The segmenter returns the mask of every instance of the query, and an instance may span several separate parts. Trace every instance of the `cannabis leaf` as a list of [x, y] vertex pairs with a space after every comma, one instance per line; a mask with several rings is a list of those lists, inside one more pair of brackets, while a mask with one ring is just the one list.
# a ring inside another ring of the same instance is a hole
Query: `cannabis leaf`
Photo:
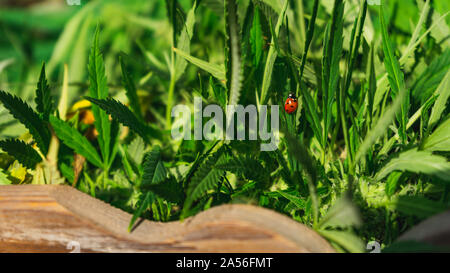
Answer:
[[103, 166], [100, 156], [90, 142], [77, 130], [69, 125], [69, 124], [53, 116], [50, 116], [50, 122], [58, 138], [62, 140], [64, 144], [71, 148], [77, 153], [83, 156], [91, 163], [100, 168], [104, 167]]
[[43, 154], [47, 154], [51, 135], [46, 124], [35, 111], [32, 110], [30, 106], [19, 98], [15, 96], [4, 91], [0, 90], [0, 100], [3, 104], [15, 118], [21, 122], [30, 132], [37, 144]]
[[42, 159], [35, 149], [33, 149], [31, 145], [29, 145], [24, 142], [20, 140], [14, 139], [4, 140], [0, 141], [0, 148], [19, 161], [21, 164], [30, 169], [34, 169], [38, 163], [42, 161]]
[[43, 63], [40, 75], [38, 84], [37, 85], [35, 103], [36, 101], [36, 110], [40, 113], [41, 113], [44, 120], [48, 121], [48, 118], [50, 114], [54, 111], [54, 104], [53, 99], [50, 92], [50, 88], [47, 82], [46, 76], [45, 73], [45, 63]]

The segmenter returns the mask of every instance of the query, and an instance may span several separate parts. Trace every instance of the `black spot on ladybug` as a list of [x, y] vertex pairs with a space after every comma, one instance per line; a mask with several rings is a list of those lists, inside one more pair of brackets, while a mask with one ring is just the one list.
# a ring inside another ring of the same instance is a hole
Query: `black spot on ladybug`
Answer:
[[292, 108], [294, 108], [294, 106], [292, 105], [289, 106]]

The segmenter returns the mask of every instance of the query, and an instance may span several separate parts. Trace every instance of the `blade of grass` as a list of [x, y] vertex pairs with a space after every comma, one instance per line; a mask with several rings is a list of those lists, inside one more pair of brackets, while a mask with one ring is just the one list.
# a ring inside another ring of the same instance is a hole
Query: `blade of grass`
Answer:
[[[268, 53], [264, 70], [262, 86], [261, 87], [261, 93], [259, 101], [260, 105], [265, 105], [267, 101], [267, 93], [271, 83], [273, 68], [275, 61], [277, 57], [277, 52], [274, 46], [271, 46]], [[289, 1], [285, 0], [281, 11], [279, 14], [277, 22], [274, 31], [275, 37], [272, 37], [271, 42], [272, 45], [275, 44], [275, 39], [277, 39], [282, 25], [284, 20]]]

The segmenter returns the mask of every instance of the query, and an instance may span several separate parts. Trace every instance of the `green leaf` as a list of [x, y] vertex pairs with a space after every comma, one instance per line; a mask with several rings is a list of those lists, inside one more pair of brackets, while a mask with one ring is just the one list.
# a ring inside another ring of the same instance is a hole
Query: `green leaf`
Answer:
[[425, 139], [421, 148], [426, 151], [431, 151], [429, 152], [436, 151], [450, 151], [450, 118], [448, 118], [448, 119], [441, 123], [435, 131]]
[[3, 104], [15, 118], [21, 122], [30, 132], [37, 144], [43, 154], [45, 155], [47, 154], [51, 136], [47, 126], [45, 122], [41, 119], [39, 115], [35, 112], [24, 102], [19, 98], [13, 95], [6, 92], [0, 90], [0, 100]]
[[112, 116], [112, 118], [116, 120], [129, 128], [134, 131], [148, 143], [151, 137], [160, 138], [161, 136], [160, 132], [153, 128], [148, 126], [138, 119], [128, 107], [118, 101], [111, 98], [103, 99], [97, 99], [90, 97], [85, 97], [85, 98], [105, 111]]
[[[431, 95], [436, 94], [437, 89], [450, 69], [450, 48], [448, 48], [439, 56], [434, 58], [430, 65], [426, 68], [427, 69], [416, 78], [414, 83], [411, 88], [413, 98], [421, 104], [428, 100]], [[444, 93], [448, 90], [442, 90]]]
[[395, 171], [391, 173], [390, 174], [386, 182], [386, 188], [385, 186], [386, 195], [390, 197], [391, 196], [395, 193], [397, 189], [400, 182], [400, 179], [403, 173], [399, 171]]
[[34, 169], [37, 163], [41, 162], [42, 159], [35, 149], [33, 149], [31, 145], [29, 145], [22, 141], [15, 139], [4, 140], [0, 141], [0, 148], [11, 156], [18, 160], [21, 164], [30, 169]]
[[426, 151], [418, 151], [417, 149], [413, 149], [400, 153], [398, 157], [391, 160], [376, 174], [375, 179], [378, 181], [382, 179], [393, 171], [408, 171], [416, 173], [422, 173], [428, 175], [432, 175], [436, 176], [445, 181], [450, 181], [450, 162], [447, 161], [445, 157], [434, 155], [430, 152]]
[[0, 168], [0, 185], [7, 185], [11, 184], [11, 181], [9, 180], [7, 175], [3, 173], [3, 172]]
[[145, 148], [145, 143], [142, 138], [137, 136], [127, 147], [127, 152], [128, 156], [132, 159], [134, 164], [139, 165], [137, 166], [141, 165], [144, 156]]
[[45, 73], [45, 63], [43, 63], [40, 75], [38, 84], [37, 85], [35, 103], [36, 101], [36, 110], [40, 113], [42, 114], [44, 120], [48, 121], [48, 116], [53, 112], [54, 108], [54, 104], [53, 99], [50, 92], [50, 88], [47, 82], [46, 76]]
[[440, 119], [442, 114], [446, 108], [447, 101], [450, 96], [450, 70], [448, 70], [448, 71], [437, 88], [434, 94], [438, 96], [432, 109], [429, 120], [428, 127], [433, 128]]
[[195, 172], [188, 186], [187, 193], [187, 197], [183, 207], [184, 215], [190, 207], [193, 202], [194, 202], [206, 194], [210, 190], [216, 187], [221, 180], [223, 174], [223, 170], [218, 170], [215, 166], [222, 154], [223, 149], [219, 148], [216, 152], [207, 158], [198, 168]]
[[128, 232], [131, 232], [132, 229], [134, 224], [136, 221], [142, 214], [147, 208], [149, 208], [151, 200], [151, 192], [147, 192], [145, 195], [141, 195], [145, 197], [144, 198], [138, 206], [137, 210], [134, 213], [130, 221], [128, 228]]
[[[268, 98], [267, 94], [271, 83], [273, 68], [275, 62], [277, 58], [277, 52], [274, 46], [271, 46], [268, 53], [264, 70], [263, 80], [261, 88], [261, 93], [260, 97], [259, 102], [262, 105], [266, 104]], [[281, 11], [279, 14], [277, 22], [274, 31], [274, 36], [271, 40], [271, 44], [275, 44], [275, 39], [277, 39], [282, 25], [285, 18], [286, 12], [288, 5], [289, 0], [285, 0]]]
[[[192, 7], [189, 11], [187, 15], [186, 20], [181, 31], [177, 44], [177, 48], [186, 53], [190, 55], [190, 42], [193, 36], [194, 27], [195, 23], [195, 11], [197, 6], [197, 2], [195, 0]], [[177, 81], [184, 72], [186, 68], [187, 64], [186, 60], [181, 56], [177, 54], [175, 61], [175, 78]]]
[[[398, 61], [394, 55], [392, 46], [388, 36], [386, 23], [384, 17], [383, 7], [381, 4], [380, 9], [380, 17], [382, 32], [383, 51], [385, 56], [384, 61], [385, 67], [388, 72], [390, 84], [392, 89], [397, 91], [397, 94], [392, 103], [385, 111], [376, 124], [369, 132], [359, 147], [356, 156], [355, 164], [363, 157], [365, 156], [367, 152], [377, 140], [380, 137], [385, 134], [389, 126], [393, 121], [396, 114], [401, 107], [402, 109], [402, 131], [406, 131], [406, 126], [407, 117], [405, 117], [405, 109], [402, 105], [406, 104], [408, 103], [404, 103], [407, 93], [404, 82], [403, 74], [400, 69]], [[406, 137], [403, 133], [401, 137]]]
[[67, 123], [53, 116], [50, 116], [50, 122], [55, 132], [59, 139], [61, 139], [63, 143], [72, 149], [77, 153], [85, 157], [89, 162], [98, 167], [102, 169], [102, 162], [97, 152], [90, 142], [79, 132], [74, 128]]
[[449, 208], [448, 206], [440, 202], [433, 201], [423, 197], [415, 196], [400, 196], [396, 198], [389, 203], [389, 207], [395, 210], [407, 215], [416, 216], [423, 219], [444, 211]]
[[156, 144], [151, 151], [145, 154], [144, 159], [143, 167], [144, 173], [142, 179], [141, 186], [145, 187], [145, 186], [158, 183], [165, 179], [167, 175], [167, 173], [164, 167], [159, 165], [161, 158], [161, 152], [160, 147]]
[[[316, 23], [317, 14], [318, 10], [319, 0], [314, 0], [313, 8], [311, 18], [309, 22], [308, 27], [307, 34], [305, 42], [304, 51], [302, 57], [300, 68], [300, 81], [302, 78], [303, 74], [306, 63], [307, 54], [312, 40]], [[300, 2], [299, 5], [303, 5]]]
[[201, 69], [204, 70], [220, 81], [225, 82], [226, 77], [224, 68], [218, 65], [210, 63], [207, 62], [198, 58], [192, 56], [187, 53], [180, 50], [181, 49], [173, 48], [174, 52], [187, 60]]
[[388, 75], [388, 79], [393, 93], [393, 95], [401, 97], [402, 99], [401, 109], [400, 126], [399, 134], [404, 143], [406, 139], [406, 129], [408, 118], [408, 110], [409, 104], [408, 100], [403, 101], [404, 98], [408, 98], [407, 93], [405, 86], [404, 75], [400, 68], [400, 64], [394, 54], [394, 49], [389, 38], [388, 33], [387, 26], [385, 20], [385, 14], [383, 10], [383, 5], [380, 5], [380, 17], [383, 47], [384, 57], [384, 62], [386, 70]]
[[344, 4], [342, 0], [336, 0], [334, 4], [331, 23], [326, 34], [327, 39], [324, 44], [322, 64], [322, 74], [323, 104], [322, 108], [323, 116], [323, 125], [322, 144], [324, 147], [328, 136], [328, 132], [331, 122], [332, 107], [333, 103], [340, 79], [339, 62], [342, 54], [343, 32], [343, 22]]
[[226, 73], [227, 87], [229, 94], [229, 105], [237, 105], [239, 102], [240, 93], [242, 86], [242, 74], [241, 51], [240, 34], [236, 0], [225, 0], [226, 33], [227, 35], [227, 45], [229, 52], [230, 56], [227, 56], [226, 64]]
[[170, 202], [181, 204], [184, 197], [183, 189], [181, 185], [181, 183], [179, 183], [172, 177], [170, 177], [170, 178], [156, 184], [152, 184], [147, 187], [147, 189], [151, 191], [158, 196]]
[[253, 180], [259, 182], [266, 182], [270, 175], [267, 171], [267, 167], [266, 169], [257, 158], [247, 156], [243, 157], [242, 155], [237, 157], [233, 157], [223, 160], [215, 166], [218, 169], [225, 170], [237, 174], [243, 175], [246, 179]]
[[354, 253], [360, 253], [364, 252], [364, 244], [362, 240], [353, 233], [349, 231], [322, 230], [318, 230], [318, 233], [327, 239], [338, 244], [344, 248], [348, 251]]
[[258, 67], [260, 62], [263, 51], [263, 42], [264, 44], [262, 29], [261, 27], [260, 14], [258, 7], [255, 7], [254, 12], [252, 26], [250, 32], [250, 37], [251, 51], [253, 54], [253, 66]]
[[277, 191], [280, 195], [287, 199], [299, 209], [305, 209], [306, 207], [306, 201], [303, 199], [297, 196], [295, 196], [284, 191]]
[[322, 140], [322, 127], [319, 116], [317, 112], [318, 106], [315, 100], [314, 100], [311, 96], [307, 89], [303, 94], [304, 101], [307, 109], [306, 114], [307, 119], [310, 124], [316, 138], [318, 139], [321, 146], [323, 145]]
[[[107, 79], [105, 73], [105, 67], [102, 55], [99, 48], [99, 28], [97, 27], [93, 43], [89, 57], [89, 63], [88, 67], [90, 84], [89, 89], [89, 93], [92, 98], [99, 99], [105, 99], [108, 95]], [[103, 162], [109, 162], [111, 150], [111, 123], [109, 120], [108, 115], [97, 106], [93, 104], [92, 111], [95, 119], [94, 123], [98, 133], [98, 139], [100, 148], [103, 158]]]
[[327, 212], [320, 221], [319, 226], [320, 228], [333, 227], [342, 227], [342, 228], [354, 226], [354, 227], [358, 227], [362, 225], [362, 222], [359, 210], [353, 203], [350, 198], [349, 194], [343, 194], [345, 195], [338, 199], [335, 203]]
[[136, 115], [138, 119], [143, 120], [141, 109], [139, 103], [139, 96], [138, 98], [136, 87], [134, 82], [130, 74], [127, 69], [125, 62], [122, 56], [119, 56], [119, 61], [121, 65], [122, 75], [122, 81], [124, 88], [125, 86], [126, 93], [130, 106], [134, 114]]
[[312, 203], [313, 209], [314, 226], [318, 225], [319, 207], [319, 201], [317, 195], [316, 187], [317, 179], [317, 170], [313, 159], [306, 148], [303, 144], [301, 140], [294, 136], [286, 132], [286, 138], [288, 145], [288, 153], [292, 156], [302, 165], [306, 175], [307, 179], [308, 188]]

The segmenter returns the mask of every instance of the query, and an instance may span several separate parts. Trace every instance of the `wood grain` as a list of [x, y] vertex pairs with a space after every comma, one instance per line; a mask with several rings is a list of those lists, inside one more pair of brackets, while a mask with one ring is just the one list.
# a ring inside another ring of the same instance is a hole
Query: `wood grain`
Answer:
[[164, 223], [142, 220], [131, 233], [127, 233], [127, 227], [132, 215], [94, 198], [68, 186], [56, 186], [14, 185], [16, 186], [0, 186], [0, 252], [69, 252], [67, 245], [73, 241], [80, 245], [81, 252], [335, 252], [329, 243], [309, 228], [285, 216], [270, 210], [250, 205], [224, 205], [212, 208], [186, 220]]

